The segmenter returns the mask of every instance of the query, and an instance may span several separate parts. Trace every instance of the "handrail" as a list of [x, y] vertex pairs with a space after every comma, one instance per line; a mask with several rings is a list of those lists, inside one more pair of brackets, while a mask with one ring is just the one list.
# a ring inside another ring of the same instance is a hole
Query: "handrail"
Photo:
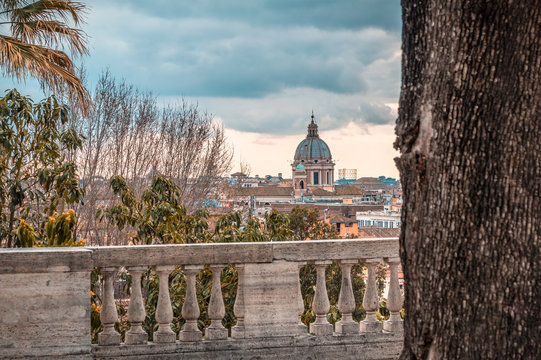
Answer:
[[71, 270], [87, 270], [95, 267], [124, 266], [183, 265], [242, 263], [268, 263], [274, 260], [300, 261], [361, 258], [383, 258], [398, 257], [398, 245], [397, 238], [375, 238], [373, 239], [342, 239], [272, 242], [234, 243], [213, 243], [157, 245], [116, 246], [69, 248], [0, 249], [0, 273], [23, 272], [43, 272], [56, 271], [64, 271], [66, 266]]

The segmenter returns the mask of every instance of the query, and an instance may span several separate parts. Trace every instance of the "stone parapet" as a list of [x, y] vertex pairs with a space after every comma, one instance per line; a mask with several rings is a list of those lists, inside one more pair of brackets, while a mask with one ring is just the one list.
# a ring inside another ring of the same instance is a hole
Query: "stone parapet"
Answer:
[[29, 249], [25, 250], [5, 249], [0, 250], [0, 359], [8, 359], [22, 357], [56, 358], [60, 356], [68, 356], [76, 358], [89, 358], [90, 350], [90, 271], [92, 267], [91, 250], [70, 248]]
[[[187, 358], [300, 358], [388, 359], [398, 357], [402, 342], [402, 326], [400, 317], [401, 299], [397, 275], [398, 239], [362, 239], [251, 243], [235, 243], [32, 249], [0, 249], [0, 358], [80, 358], [109, 359], [174, 358], [181, 355]], [[132, 285], [127, 317], [132, 326], [123, 343], [115, 327], [118, 316], [113, 284], [120, 271], [126, 271], [137, 278], [151, 266], [159, 276], [159, 294], [155, 317], [159, 325], [152, 341], [148, 342], [141, 324], [146, 315], [140, 284]], [[205, 338], [198, 327], [199, 310], [195, 280], [204, 265], [213, 271], [213, 289], [219, 289], [221, 268], [233, 263], [239, 275], [234, 311], [238, 324], [231, 329], [231, 338], [221, 324], [225, 312], [221, 290], [211, 295], [208, 312], [212, 321]], [[180, 265], [187, 277], [188, 287], [182, 310], [186, 323], [178, 336], [170, 327], [173, 316], [169, 292], [169, 274]], [[329, 302], [325, 281], [325, 270], [332, 260], [338, 260], [344, 272], [338, 305], [345, 316], [335, 329], [327, 320]], [[312, 307], [317, 321], [308, 328], [299, 322], [303, 301], [299, 283], [299, 267], [309, 262], [317, 268], [317, 279]], [[103, 276], [101, 319], [104, 329], [98, 336], [98, 345], [90, 345], [90, 271], [97, 267]], [[384, 260], [391, 265], [389, 308], [393, 318], [384, 326], [376, 319], [377, 303], [375, 265]], [[359, 324], [350, 317], [355, 305], [350, 268], [361, 259], [369, 265], [364, 303], [369, 317]]]
[[401, 333], [391, 334], [382, 334], [361, 334], [357, 336], [342, 336], [334, 335], [323, 337], [318, 337], [307, 334], [299, 336], [235, 339], [217, 341], [183, 342], [178, 341], [169, 345], [156, 344], [129, 346], [92, 346], [92, 354], [94, 359], [123, 360], [156, 359], [198, 359], [202, 360], [213, 359], [219, 360], [226, 359], [262, 359], [329, 360], [356, 360], [360, 359], [369, 360], [384, 360], [397, 359], [402, 349], [403, 343], [403, 337]]

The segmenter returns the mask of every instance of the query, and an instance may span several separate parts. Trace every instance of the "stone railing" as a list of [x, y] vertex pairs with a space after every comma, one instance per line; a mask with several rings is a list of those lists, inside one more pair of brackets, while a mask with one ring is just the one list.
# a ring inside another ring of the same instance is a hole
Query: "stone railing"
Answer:
[[[202, 358], [348, 358], [386, 359], [398, 357], [402, 344], [401, 296], [398, 280], [398, 239], [353, 240], [241, 243], [75, 248], [45, 248], [25, 250], [5, 249], [0, 251], [0, 358], [32, 357], [107, 358]], [[158, 326], [150, 343], [141, 325], [146, 316], [140, 281], [132, 281], [127, 317], [130, 326], [123, 343], [114, 326], [118, 319], [113, 287], [118, 271], [123, 268], [136, 280], [150, 267], [154, 268], [159, 278], [159, 293], [155, 316]], [[238, 273], [238, 285], [234, 309], [237, 324], [232, 328], [230, 338], [222, 323], [225, 311], [220, 282], [221, 271], [228, 264], [233, 264]], [[182, 306], [182, 317], [187, 321], [177, 337], [170, 325], [173, 319], [168, 280], [170, 274], [177, 266], [181, 266], [187, 281], [185, 300]], [[103, 276], [102, 308], [100, 316], [103, 326], [96, 345], [90, 345], [90, 316], [89, 312], [90, 272], [96, 266]], [[300, 320], [304, 307], [299, 279], [299, 269], [308, 262], [313, 263], [318, 274], [312, 307], [317, 319], [310, 326], [310, 334]], [[342, 271], [342, 279], [338, 303], [342, 318], [334, 327], [326, 319], [330, 307], [325, 280], [325, 270], [332, 260], [338, 261]], [[205, 264], [212, 272], [212, 287], [208, 310], [211, 325], [205, 329], [205, 337], [196, 325], [200, 314], [196, 291], [196, 277]], [[359, 260], [364, 260], [368, 273], [363, 301], [366, 317], [360, 324], [352, 319], [355, 303], [350, 270]], [[382, 323], [377, 319], [378, 301], [375, 269], [383, 259], [390, 265], [390, 281], [387, 306], [391, 313], [390, 319]]]

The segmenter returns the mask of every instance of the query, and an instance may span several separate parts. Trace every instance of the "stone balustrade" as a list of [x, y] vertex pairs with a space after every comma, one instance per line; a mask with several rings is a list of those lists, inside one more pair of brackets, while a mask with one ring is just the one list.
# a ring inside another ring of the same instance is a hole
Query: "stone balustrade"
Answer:
[[[107, 358], [174, 358], [182, 354], [187, 358], [348, 358], [387, 359], [398, 357], [402, 344], [401, 296], [398, 280], [398, 239], [353, 239], [284, 242], [94, 247], [82, 248], [0, 249], [0, 334], [0, 358], [32, 357]], [[146, 316], [140, 281], [142, 275], [150, 266], [159, 278], [159, 293], [155, 316], [158, 328], [150, 342], [142, 326]], [[238, 285], [234, 308], [237, 324], [232, 328], [230, 337], [222, 324], [225, 308], [221, 290], [220, 274], [227, 264], [233, 264], [238, 273]], [[101, 320], [103, 327], [96, 345], [90, 345], [90, 317], [89, 313], [90, 271], [97, 266], [103, 277]], [[118, 317], [113, 284], [122, 268], [132, 277], [127, 319], [130, 325], [123, 342], [115, 327]], [[169, 275], [179, 265], [186, 276], [186, 293], [181, 313], [186, 322], [178, 337], [172, 329], [173, 313], [169, 289]], [[299, 279], [299, 269], [307, 263], [315, 265], [317, 278], [312, 306], [316, 319], [310, 326], [310, 333], [300, 319], [304, 307]], [[339, 263], [342, 275], [338, 304], [342, 317], [335, 327], [326, 320], [330, 307], [324, 272], [333, 259]], [[212, 323], [202, 333], [198, 326], [200, 311], [197, 300], [196, 277], [205, 265], [212, 271], [212, 285], [207, 314]], [[376, 317], [378, 306], [375, 266], [383, 260], [390, 265], [390, 281], [387, 304], [392, 316], [382, 324]], [[366, 317], [360, 324], [353, 319], [355, 303], [350, 270], [361, 259], [367, 266], [367, 279], [363, 301]]]

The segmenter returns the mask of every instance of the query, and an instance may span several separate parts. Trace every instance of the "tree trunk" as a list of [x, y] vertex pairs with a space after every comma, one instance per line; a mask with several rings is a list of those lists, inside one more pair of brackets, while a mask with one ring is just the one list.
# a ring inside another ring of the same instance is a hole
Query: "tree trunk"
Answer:
[[403, 1], [403, 39], [402, 84], [396, 146], [402, 154], [397, 160], [403, 186], [404, 206], [402, 215], [401, 256], [406, 283], [405, 306], [405, 345], [401, 359], [533, 359], [541, 354], [540, 287], [541, 233], [541, 6], [538, 1], [449, 0], [419, 1]]

